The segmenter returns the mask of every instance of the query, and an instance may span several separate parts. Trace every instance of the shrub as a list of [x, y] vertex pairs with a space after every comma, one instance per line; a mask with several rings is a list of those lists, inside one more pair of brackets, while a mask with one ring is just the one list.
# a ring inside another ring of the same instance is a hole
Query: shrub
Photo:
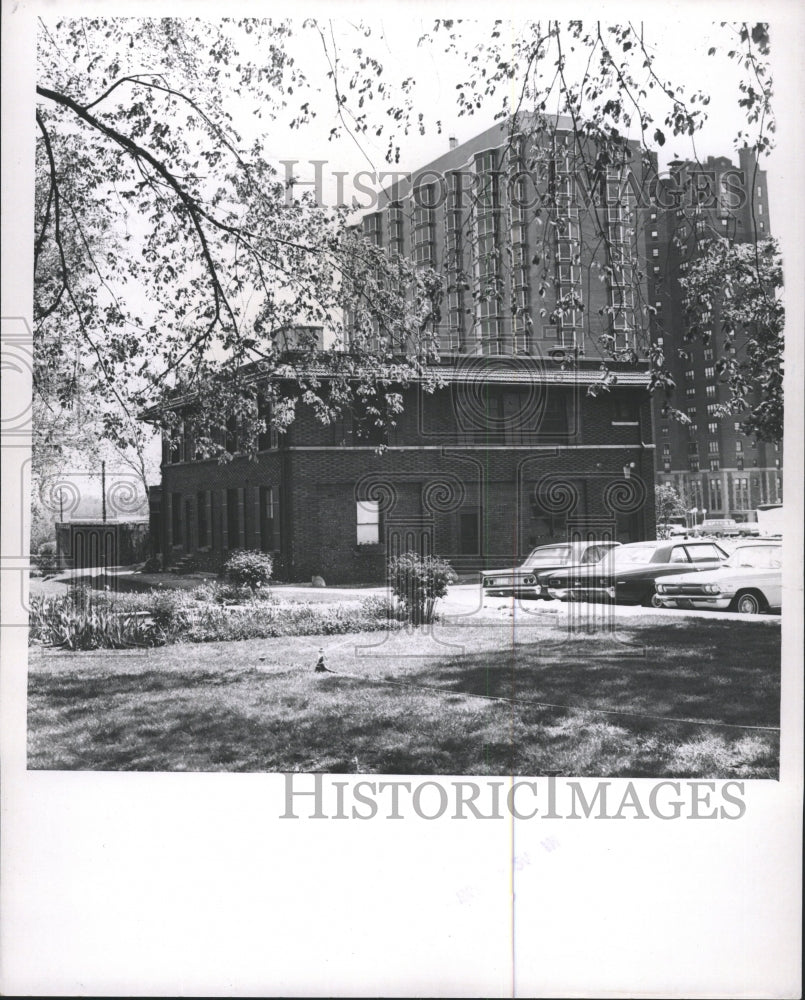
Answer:
[[162, 572], [163, 567], [161, 554], [155, 554], [145, 561], [142, 572], [151, 574], [152, 573], [157, 573]]
[[247, 586], [254, 591], [266, 586], [270, 582], [272, 573], [272, 558], [269, 554], [253, 550], [238, 550], [231, 555], [224, 567], [226, 578], [237, 587]]
[[156, 625], [143, 622], [137, 615], [130, 613], [121, 613], [111, 608], [80, 600], [76, 603], [73, 594], [56, 597], [32, 597], [29, 621], [29, 642], [39, 642], [74, 651], [106, 648], [119, 649], [135, 646], [152, 646], [165, 644], [165, 635]]
[[154, 624], [170, 637], [188, 628], [191, 620], [188, 597], [184, 592], [173, 590], [154, 591], [149, 595], [148, 608]]
[[388, 579], [394, 595], [407, 620], [416, 625], [433, 622], [436, 601], [446, 595], [449, 584], [455, 581], [456, 577], [449, 563], [437, 556], [421, 556], [415, 552], [407, 552], [390, 560], [388, 564]]

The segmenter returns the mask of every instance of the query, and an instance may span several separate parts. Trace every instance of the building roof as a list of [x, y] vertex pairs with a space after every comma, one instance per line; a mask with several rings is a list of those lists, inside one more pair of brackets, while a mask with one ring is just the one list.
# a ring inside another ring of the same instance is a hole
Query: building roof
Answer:
[[[425, 367], [420, 377], [413, 374], [400, 378], [400, 366], [384, 365], [377, 368], [376, 379], [414, 383], [433, 378], [446, 385], [471, 383], [518, 386], [536, 384], [588, 387], [602, 382], [605, 376], [610, 387], [649, 387], [649, 373], [646, 367], [639, 370], [620, 368], [613, 364], [606, 374], [599, 366], [559, 368], [552, 361], [537, 358], [488, 355], [465, 355], [458, 364], [444, 364]], [[296, 366], [292, 363], [280, 364], [271, 374], [258, 370], [243, 375], [244, 385], [255, 384], [270, 379], [276, 380], [301, 378], [326, 380], [337, 375], [350, 377], [349, 370], [335, 371], [326, 362], [314, 361]], [[143, 420], [155, 420], [162, 411], [190, 404], [195, 398], [193, 392], [177, 396], [168, 404], [152, 406], [140, 414]]]

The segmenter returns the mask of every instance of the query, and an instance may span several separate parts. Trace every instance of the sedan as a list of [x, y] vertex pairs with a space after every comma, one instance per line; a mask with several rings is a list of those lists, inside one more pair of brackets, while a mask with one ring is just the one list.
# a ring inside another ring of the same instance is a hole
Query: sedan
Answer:
[[578, 564], [586, 566], [596, 563], [609, 551], [621, 543], [611, 541], [587, 541], [562, 543], [537, 547], [529, 555], [520, 567], [482, 572], [482, 584], [484, 593], [495, 596], [516, 596], [548, 599], [548, 594], [538, 583], [538, 575], [549, 570]]
[[670, 576], [657, 583], [657, 597], [663, 607], [730, 610], [745, 614], [756, 614], [766, 611], [780, 609], [782, 596], [782, 545], [756, 542], [740, 544], [720, 568], [690, 578], [686, 576]]
[[666, 575], [694, 573], [717, 568], [728, 558], [728, 553], [714, 541], [678, 540], [626, 543], [605, 556], [598, 565], [591, 567], [574, 567], [548, 574], [545, 582], [549, 596], [562, 599], [611, 602], [661, 607], [654, 589], [657, 579]]

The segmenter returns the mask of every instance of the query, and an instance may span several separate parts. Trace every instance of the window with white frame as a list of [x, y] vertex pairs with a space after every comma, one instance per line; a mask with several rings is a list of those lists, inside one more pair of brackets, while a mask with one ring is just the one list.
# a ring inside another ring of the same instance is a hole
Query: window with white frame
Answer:
[[357, 545], [380, 544], [380, 501], [364, 500], [358, 500], [356, 504], [357, 510]]
[[713, 385], [706, 385], [706, 396], [709, 398], [715, 398], [716, 394], [716, 387]]

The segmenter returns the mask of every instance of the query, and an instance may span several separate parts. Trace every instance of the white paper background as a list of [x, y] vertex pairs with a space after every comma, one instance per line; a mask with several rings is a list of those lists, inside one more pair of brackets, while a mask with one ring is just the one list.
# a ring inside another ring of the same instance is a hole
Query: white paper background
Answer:
[[[2, 903], [0, 988], [5, 995], [326, 995], [541, 996], [560, 995], [799, 996], [802, 643], [801, 555], [803, 263], [803, 16], [794, 5], [745, 7], [732, 4], [695, 9], [696, 16], [771, 19], [780, 138], [775, 160], [791, 197], [772, 207], [773, 230], [783, 243], [789, 332], [785, 477], [788, 514], [781, 782], [747, 782], [747, 813], [740, 821], [420, 821], [282, 821], [282, 776], [25, 772], [25, 621], [19, 598], [26, 545], [21, 490], [26, 451], [3, 449], [2, 583]], [[6, 4], [3, 11], [3, 317], [30, 316], [33, 171], [34, 14], [60, 5]], [[134, 11], [167, 13], [166, 5], [140, 3]], [[663, 10], [688, 17], [693, 7], [676, 5]], [[178, 11], [194, 14], [199, 5], [185, 4]], [[614, 20], [620, 7], [602, 11]]]

